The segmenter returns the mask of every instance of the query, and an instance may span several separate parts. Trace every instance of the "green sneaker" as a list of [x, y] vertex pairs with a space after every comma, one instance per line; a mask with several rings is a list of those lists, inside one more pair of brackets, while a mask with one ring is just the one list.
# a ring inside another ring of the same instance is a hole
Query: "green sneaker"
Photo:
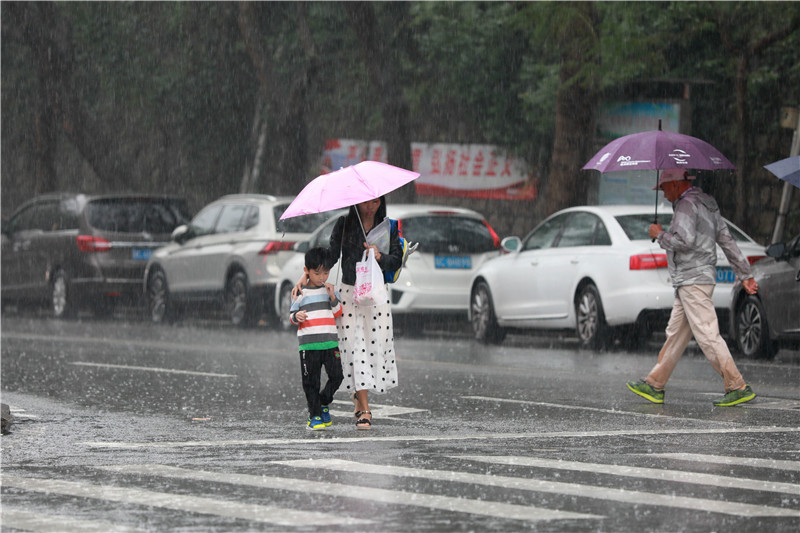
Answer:
[[657, 389], [648, 384], [645, 380], [641, 380], [637, 381], [628, 381], [626, 384], [629, 389], [636, 394], [654, 403], [663, 404], [665, 393], [664, 389]]
[[749, 401], [755, 398], [756, 396], [749, 385], [746, 385], [744, 389], [728, 391], [722, 398], [713, 401], [713, 405], [718, 406], [732, 406]]

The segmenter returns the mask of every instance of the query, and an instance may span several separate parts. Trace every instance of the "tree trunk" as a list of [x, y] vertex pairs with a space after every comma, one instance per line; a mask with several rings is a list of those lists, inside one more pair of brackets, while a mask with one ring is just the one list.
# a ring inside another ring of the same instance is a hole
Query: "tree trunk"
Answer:
[[587, 203], [589, 176], [581, 168], [591, 155], [594, 130], [597, 93], [592, 82], [580, 81], [581, 75], [587, 65], [596, 61], [596, 37], [593, 27], [597, 17], [596, 5], [585, 3], [573, 4], [576, 12], [570, 18], [569, 30], [562, 34], [561, 51], [560, 84], [557, 96], [553, 154], [549, 177], [545, 186], [542, 198], [543, 215], [568, 207]]
[[[253, 162], [246, 164], [245, 175], [249, 174], [248, 189], [252, 192], [262, 189], [269, 193], [281, 195], [298, 193], [307, 180], [308, 165], [307, 156], [308, 151], [305, 113], [308, 88], [316, 76], [318, 59], [316, 55], [312, 36], [305, 17], [305, 3], [297, 2], [297, 22], [307, 61], [305, 67], [290, 84], [287, 92], [276, 78], [271, 52], [265, 48], [260, 37], [263, 33], [257, 22], [259, 18], [255, 10], [270, 8], [262, 3], [240, 2], [238, 21], [247, 49], [253, 63], [265, 103], [261, 116], [254, 118], [254, 128], [259, 132], [257, 140], [253, 145]], [[274, 143], [267, 143], [267, 138], [276, 139]], [[264, 176], [263, 185], [259, 184], [262, 175]], [[260, 127], [255, 126], [260, 118]]]
[[[408, 121], [409, 107], [402, 94], [402, 81], [399, 77], [398, 67], [390, 50], [394, 50], [397, 43], [387, 43], [385, 36], [389, 34], [379, 23], [373, 4], [369, 2], [347, 2], [344, 4], [358, 38], [370, 80], [378, 94], [382, 113], [382, 136], [387, 144], [389, 163], [398, 167], [408, 169], [412, 169], [411, 142]], [[413, 202], [417, 198], [413, 183], [403, 187], [392, 195], [393, 200], [401, 202]], [[407, 6], [402, 3], [386, 4], [388, 10], [407, 10]], [[397, 20], [403, 16], [395, 16]]]
[[60, 125], [67, 136], [90, 165], [108, 190], [120, 189], [134, 182], [128, 170], [132, 166], [129, 161], [122, 161], [114, 144], [115, 135], [105, 130], [84, 109], [72, 79], [74, 60], [73, 44], [68, 20], [56, 14], [57, 5], [50, 2], [4, 3], [4, 14], [14, 19], [24, 42], [31, 48], [36, 62], [47, 110], [40, 113], [41, 139], [42, 143], [37, 155], [42, 158], [38, 164], [42, 169], [42, 187], [56, 186], [57, 180], [51, 159], [55, 141], [55, 134], [45, 131], [51, 119]]

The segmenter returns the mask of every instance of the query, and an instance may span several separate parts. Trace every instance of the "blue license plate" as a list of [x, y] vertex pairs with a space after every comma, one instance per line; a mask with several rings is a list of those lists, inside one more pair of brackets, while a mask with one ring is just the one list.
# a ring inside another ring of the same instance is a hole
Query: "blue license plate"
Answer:
[[437, 255], [435, 258], [435, 268], [440, 269], [471, 269], [471, 256], [445, 256]]
[[148, 261], [152, 253], [152, 248], [132, 248], [132, 259], [135, 260]]
[[716, 267], [716, 283], [734, 283], [735, 279], [735, 273], [731, 268], [727, 267]]

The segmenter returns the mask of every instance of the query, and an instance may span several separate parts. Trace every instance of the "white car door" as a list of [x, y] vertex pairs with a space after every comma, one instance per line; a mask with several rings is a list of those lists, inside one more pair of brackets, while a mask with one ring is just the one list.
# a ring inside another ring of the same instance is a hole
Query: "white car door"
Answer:
[[531, 321], [544, 315], [543, 278], [543, 270], [551, 268], [552, 261], [549, 256], [553, 244], [561, 232], [568, 217], [566, 212], [545, 221], [527, 236], [519, 253], [514, 253], [498, 258], [496, 278], [492, 286], [493, 299], [499, 320], [509, 323]]
[[190, 223], [189, 228], [192, 237], [177, 247], [170, 247], [168, 254], [160, 260], [167, 275], [170, 291], [178, 293], [190, 292], [200, 286], [199, 281], [203, 275], [199, 269], [203, 268], [203, 255], [214, 238], [214, 229], [218, 218], [222, 209], [222, 205], [211, 205], [201, 210]]
[[596, 238], [598, 243], [610, 245], [610, 239], [601, 220], [596, 215], [586, 212], [573, 212], [567, 220], [562, 232], [555, 242], [553, 247], [540, 253], [536, 270], [538, 289], [538, 300], [535, 311], [536, 318], [542, 320], [566, 319], [572, 313], [574, 292], [580, 272], [593, 270], [593, 264], [601, 260], [601, 252], [595, 244]]

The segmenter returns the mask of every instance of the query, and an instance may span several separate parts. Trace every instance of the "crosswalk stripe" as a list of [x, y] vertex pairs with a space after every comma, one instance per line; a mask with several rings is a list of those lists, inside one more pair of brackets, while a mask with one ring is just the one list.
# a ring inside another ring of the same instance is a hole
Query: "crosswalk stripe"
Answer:
[[428, 479], [484, 485], [495, 487], [551, 493], [641, 505], [649, 505], [711, 512], [748, 517], [800, 517], [800, 511], [748, 504], [636, 491], [630, 491], [606, 487], [514, 477], [441, 470], [430, 470], [329, 459], [323, 461], [304, 459], [300, 460], [274, 461], [274, 463], [303, 468], [329, 469], [343, 471]]
[[[365, 486], [256, 475], [204, 471], [159, 465], [122, 465], [98, 467], [104, 470], [119, 472], [244, 485], [272, 489], [321, 494], [362, 500], [366, 498], [373, 502], [407, 505], [500, 518], [531, 521], [566, 519], [600, 519], [605, 517], [597, 515], [554, 510], [496, 502], [383, 489]], [[312, 467], [318, 463], [328, 463], [328, 459], [316, 462]]]
[[62, 533], [66, 531], [80, 531], [84, 533], [132, 533], [142, 532], [146, 530], [103, 521], [94, 521], [78, 519], [63, 515], [44, 515], [19, 509], [14, 509], [5, 504], [0, 514], [0, 522], [4, 528], [18, 529], [40, 533]]
[[325, 526], [333, 524], [350, 525], [362, 525], [374, 523], [370, 520], [345, 517], [326, 512], [302, 511], [290, 508], [242, 503], [233, 501], [165, 493], [139, 489], [42, 478], [29, 478], [3, 474], [2, 485], [30, 491], [43, 492], [149, 506], [270, 523], [282, 526], [296, 526], [309, 525]]
[[[486, 401], [486, 402], [507, 403], [530, 405], [535, 405], [560, 409], [575, 410], [586, 412], [597, 412], [611, 414], [637, 417], [654, 418], [663, 420], [676, 417], [663, 414], [643, 413], [614, 409], [591, 407], [583, 405], [574, 405], [543, 402], [495, 397], [470, 395], [461, 397], [462, 399]], [[681, 421], [695, 421], [702, 422], [706, 424], [729, 424], [729, 422], [719, 422], [714, 420], [680, 417]]]
[[647, 456], [677, 459], [687, 461], [730, 465], [749, 466], [787, 471], [796, 471], [800, 472], [800, 461], [796, 461], [743, 457], [719, 456], [704, 454], [676, 453], [654, 453]]
[[800, 495], [800, 485], [791, 483], [775, 482], [733, 477], [711, 474], [652, 468], [578, 462], [529, 457], [507, 456], [477, 456], [467, 455], [456, 457], [461, 459], [496, 464], [556, 469], [595, 473], [655, 480], [706, 485], [724, 488], [732, 488], [788, 494]]
[[71, 362], [72, 365], [102, 368], [127, 370], [140, 371], [144, 371], [161, 373], [178, 374], [198, 376], [211, 377], [236, 378], [236, 375], [219, 373], [182, 370], [154, 367], [149, 367], [125, 365], [87, 362], [78, 361], [76, 362]]
[[687, 435], [773, 433], [800, 433], [800, 427], [759, 427], [721, 428], [700, 428], [692, 429], [680, 428], [580, 431], [466, 434], [412, 435], [407, 434], [381, 437], [375, 435], [356, 437], [329, 437], [330, 432], [318, 432], [305, 438], [236, 440], [202, 441], [131, 442], [95, 441], [82, 442], [85, 446], [96, 448], [114, 449], [200, 447], [255, 446], [279, 446], [296, 444], [306, 446], [312, 444], [347, 444], [361, 442], [425, 442], [448, 441], [481, 440], [580, 438], [657, 435], [657, 436], [678, 435]]

